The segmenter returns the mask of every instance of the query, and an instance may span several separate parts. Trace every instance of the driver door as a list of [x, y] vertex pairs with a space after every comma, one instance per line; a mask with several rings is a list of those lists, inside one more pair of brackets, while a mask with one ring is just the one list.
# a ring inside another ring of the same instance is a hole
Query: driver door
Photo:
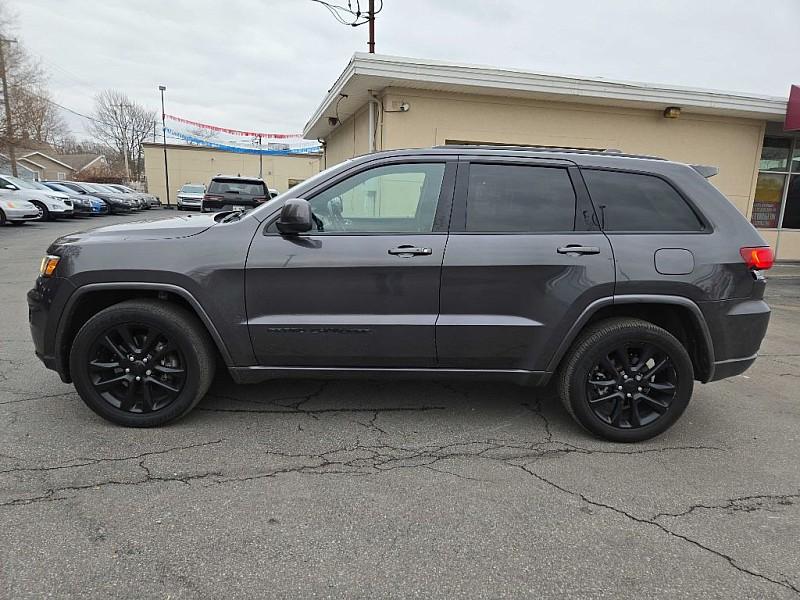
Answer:
[[277, 213], [265, 222], [265, 228], [254, 237], [246, 264], [246, 294], [248, 321], [255, 354], [261, 366], [359, 368], [415, 368], [436, 366], [435, 325], [439, 310], [439, 286], [457, 163], [431, 159], [356, 166], [306, 197], [314, 214], [315, 228], [306, 234], [281, 236], [276, 227]]

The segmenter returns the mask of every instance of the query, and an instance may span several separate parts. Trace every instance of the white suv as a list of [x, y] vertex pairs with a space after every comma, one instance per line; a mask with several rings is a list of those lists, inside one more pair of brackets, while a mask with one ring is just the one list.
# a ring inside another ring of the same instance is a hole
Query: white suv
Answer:
[[28, 201], [36, 207], [39, 213], [38, 220], [45, 221], [55, 218], [72, 216], [73, 210], [71, 202], [66, 194], [52, 190], [48, 191], [38, 188], [35, 184], [17, 177], [2, 175], [0, 179], [0, 190], [13, 193], [12, 195], [4, 194], [5, 198], [15, 198]]

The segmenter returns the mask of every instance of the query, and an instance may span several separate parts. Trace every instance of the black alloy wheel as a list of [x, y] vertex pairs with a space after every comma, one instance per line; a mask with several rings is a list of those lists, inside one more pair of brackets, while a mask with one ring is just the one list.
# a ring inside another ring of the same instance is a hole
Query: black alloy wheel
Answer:
[[215, 372], [216, 352], [207, 330], [192, 311], [171, 302], [148, 299], [136, 299], [109, 306], [88, 319], [76, 335], [69, 352], [69, 373], [82, 400], [97, 414], [114, 423], [129, 427], [150, 427], [163, 425], [184, 416], [202, 399], [211, 383]]
[[590, 408], [599, 419], [611, 426], [626, 429], [648, 426], [667, 413], [677, 391], [677, 373], [670, 357], [663, 349], [651, 342], [621, 343], [603, 356], [590, 372], [587, 379], [586, 394]]
[[181, 351], [164, 332], [155, 326], [138, 323], [126, 323], [112, 327], [97, 338], [88, 357], [88, 367], [91, 373], [91, 382], [95, 389], [106, 402], [121, 410], [133, 413], [146, 413], [160, 410], [173, 403], [183, 389], [186, 379], [186, 361]]
[[559, 394], [566, 409], [578, 423], [595, 435], [615, 442], [634, 442], [646, 440], [664, 432], [676, 422], [687, 406], [691, 397], [694, 380], [694, 369], [686, 347], [673, 335], [664, 329], [644, 320], [632, 318], [610, 318], [591, 325], [580, 334], [562, 361], [559, 376]]

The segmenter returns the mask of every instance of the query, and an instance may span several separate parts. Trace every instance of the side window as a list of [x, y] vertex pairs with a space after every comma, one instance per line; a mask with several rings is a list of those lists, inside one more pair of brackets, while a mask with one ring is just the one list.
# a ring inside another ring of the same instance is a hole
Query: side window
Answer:
[[466, 212], [466, 231], [475, 232], [555, 232], [572, 231], [574, 227], [576, 196], [567, 170], [562, 168], [471, 163], [470, 168]]
[[597, 170], [583, 169], [582, 173], [604, 230], [609, 231], [700, 231], [704, 229], [703, 224], [692, 209], [670, 184], [657, 177], [639, 174]]
[[383, 233], [428, 232], [432, 231], [439, 196], [445, 169], [445, 163], [415, 163], [382, 166], [359, 173], [331, 187], [309, 200], [313, 213], [317, 220], [317, 229], [321, 232]]

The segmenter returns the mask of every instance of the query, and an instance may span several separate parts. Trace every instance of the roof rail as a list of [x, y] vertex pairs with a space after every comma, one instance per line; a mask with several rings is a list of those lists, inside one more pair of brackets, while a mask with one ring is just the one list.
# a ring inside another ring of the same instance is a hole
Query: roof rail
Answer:
[[597, 155], [612, 155], [629, 158], [638, 158], [654, 160], [667, 160], [665, 158], [649, 155], [625, 153], [618, 149], [591, 149], [562, 147], [540, 146], [512, 145], [488, 144], [447, 144], [434, 146], [434, 148], [449, 149], [515, 151], [566, 153]]

